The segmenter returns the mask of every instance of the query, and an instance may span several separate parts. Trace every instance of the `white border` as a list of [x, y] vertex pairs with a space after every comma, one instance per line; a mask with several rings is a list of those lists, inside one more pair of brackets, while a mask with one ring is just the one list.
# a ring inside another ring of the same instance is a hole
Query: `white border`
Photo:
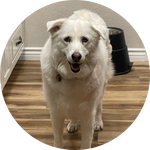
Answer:
[[[39, 60], [40, 58], [41, 51], [43, 47], [25, 47], [23, 52], [20, 58], [20, 60]], [[143, 48], [128, 48], [128, 52], [130, 60], [131, 61], [147, 61], [148, 58], [147, 57], [146, 50]]]

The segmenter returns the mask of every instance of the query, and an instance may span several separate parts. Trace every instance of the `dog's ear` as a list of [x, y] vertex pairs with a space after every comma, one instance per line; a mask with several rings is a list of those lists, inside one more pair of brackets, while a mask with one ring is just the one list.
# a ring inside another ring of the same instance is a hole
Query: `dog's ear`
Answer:
[[107, 28], [105, 26], [101, 25], [98, 24], [94, 22], [94, 24], [92, 21], [91, 25], [93, 29], [97, 32], [98, 32], [98, 33], [100, 36], [101, 37], [105, 40], [105, 38], [106, 40], [105, 35], [107, 31], [106, 32]]
[[61, 26], [64, 22], [66, 20], [64, 17], [63, 19], [59, 19], [54, 21], [51, 21], [47, 22], [47, 31], [48, 31], [52, 34], [56, 33], [61, 27]]

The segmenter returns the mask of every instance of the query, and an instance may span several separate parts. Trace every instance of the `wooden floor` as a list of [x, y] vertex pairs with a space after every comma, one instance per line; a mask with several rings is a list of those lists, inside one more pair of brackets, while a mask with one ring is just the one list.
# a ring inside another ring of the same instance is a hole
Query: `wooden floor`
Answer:
[[[9, 109], [11, 113], [14, 118], [23, 129], [32, 136], [42, 142], [53, 146], [53, 136], [51, 122], [49, 115], [49, 112], [43, 97], [41, 76], [40, 65], [39, 61], [19, 61], [16, 66], [6, 86], [3, 91], [4, 98]], [[95, 132], [92, 144], [92, 148], [106, 143], [112, 140], [118, 136], [122, 133], [129, 127], [139, 114], [146, 99], [147, 93], [148, 91], [150, 75], [148, 62], [134, 62], [134, 64], [131, 72], [127, 74], [113, 77], [109, 82], [103, 101], [103, 115], [104, 127], [103, 131]], [[64, 149], [79, 149], [80, 145], [81, 138], [81, 134], [80, 130], [75, 133], [70, 134], [66, 130], [66, 128], [68, 121], [65, 121], [64, 136]]]

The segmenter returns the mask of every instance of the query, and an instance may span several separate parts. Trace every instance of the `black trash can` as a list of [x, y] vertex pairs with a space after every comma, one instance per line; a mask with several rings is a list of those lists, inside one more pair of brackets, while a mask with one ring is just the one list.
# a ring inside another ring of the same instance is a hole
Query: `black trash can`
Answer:
[[112, 46], [113, 51], [112, 52], [112, 60], [114, 64], [115, 68], [115, 75], [120, 75], [125, 74], [131, 71], [131, 70], [133, 63], [132, 61], [131, 63], [129, 58], [127, 46], [126, 44], [123, 30], [119, 28], [109, 27], [108, 26], [109, 32], [109, 34], [110, 42]]

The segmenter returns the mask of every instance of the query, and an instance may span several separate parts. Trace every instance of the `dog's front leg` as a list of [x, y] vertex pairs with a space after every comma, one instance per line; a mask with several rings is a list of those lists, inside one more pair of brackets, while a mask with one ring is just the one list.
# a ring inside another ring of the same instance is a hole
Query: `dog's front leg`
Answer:
[[97, 131], [95, 132], [102, 130], [103, 130], [103, 126], [102, 115], [102, 102], [103, 98], [102, 100], [106, 87], [106, 83], [105, 83], [103, 88], [103, 92], [100, 96], [99, 99], [99, 103], [97, 105], [97, 111], [95, 117], [94, 131]]
[[[53, 131], [54, 139], [54, 147], [61, 148], [63, 148], [63, 134], [64, 120], [63, 115], [62, 117], [59, 113], [58, 115], [57, 112], [55, 112], [51, 114], [51, 118]], [[54, 114], [55, 113], [57, 114]]]
[[93, 117], [86, 119], [85, 119], [80, 122], [81, 126], [82, 141], [81, 142], [81, 149], [86, 149], [91, 148], [92, 138], [93, 140], [93, 134], [94, 122], [93, 118], [95, 117], [91, 118]]

